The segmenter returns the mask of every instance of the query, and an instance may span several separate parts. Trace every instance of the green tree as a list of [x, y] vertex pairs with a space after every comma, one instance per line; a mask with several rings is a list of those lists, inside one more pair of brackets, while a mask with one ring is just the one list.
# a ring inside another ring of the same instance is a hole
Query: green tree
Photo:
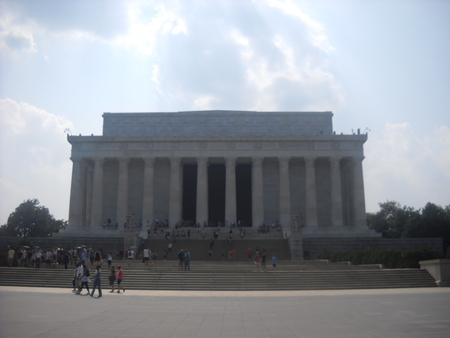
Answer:
[[380, 211], [373, 213], [367, 213], [368, 226], [378, 232], [382, 233], [383, 237], [390, 238], [398, 238], [403, 236], [404, 228], [408, 220], [420, 214], [419, 212], [410, 207], [402, 207], [397, 201], [388, 201], [383, 203], [379, 203]]
[[402, 237], [411, 238], [443, 238], [444, 251], [450, 246], [450, 204], [444, 208], [432, 203], [427, 203], [423, 209], [416, 210], [410, 207], [402, 207], [398, 202], [392, 201], [388, 201], [384, 203], [379, 203], [380, 211], [373, 213], [367, 213], [368, 226], [378, 232], [381, 232], [383, 237], [392, 238], [398, 238]]
[[8, 218], [6, 225], [2, 226], [1, 230], [1, 234], [5, 236], [32, 237], [45, 237], [52, 236], [53, 232], [58, 232], [60, 228], [64, 227], [67, 223], [65, 220], [56, 220], [46, 207], [40, 205], [40, 202], [36, 199], [30, 199], [20, 204]]

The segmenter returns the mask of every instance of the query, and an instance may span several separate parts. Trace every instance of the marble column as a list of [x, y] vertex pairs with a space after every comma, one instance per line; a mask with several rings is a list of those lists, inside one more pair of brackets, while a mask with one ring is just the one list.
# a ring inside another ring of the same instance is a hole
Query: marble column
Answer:
[[315, 157], [305, 157], [305, 177], [306, 205], [306, 209], [305, 226], [312, 228], [316, 228], [318, 226], [317, 211], [316, 183], [315, 180]]
[[103, 210], [103, 170], [104, 158], [94, 158], [93, 189], [92, 205], [91, 228], [96, 229], [101, 229], [102, 224]]
[[82, 159], [78, 158], [71, 158], [72, 162], [73, 162], [72, 169], [71, 191], [70, 195], [69, 216], [69, 230], [72, 231], [78, 229], [81, 225], [81, 221], [80, 217], [82, 209], [81, 206], [81, 185], [82, 177], [81, 179], [82, 171]]
[[290, 189], [289, 168], [289, 157], [278, 157], [279, 165], [279, 182], [280, 186], [279, 195], [279, 210], [280, 214], [279, 217], [279, 221], [281, 225], [285, 231], [290, 229], [291, 221]]
[[84, 160], [81, 165], [81, 170], [80, 191], [81, 196], [80, 203], [80, 227], [85, 227], [86, 225], [86, 219], [85, 215], [86, 213], [87, 185], [87, 176], [88, 166], [87, 164]]
[[93, 170], [92, 166], [89, 165], [87, 168], [86, 189], [86, 197], [85, 216], [84, 214], [85, 220], [85, 226], [87, 227], [91, 227], [92, 208], [93, 186]]
[[236, 161], [236, 157], [229, 157], [225, 158], [226, 164], [226, 176], [225, 199], [225, 226], [229, 225], [236, 222], [237, 215], [236, 200], [236, 176], [235, 171]]
[[354, 218], [353, 223], [355, 227], [367, 228], [367, 225], [365, 203], [364, 185], [363, 178], [363, 173], [362, 162], [365, 157], [356, 157], [352, 158], [353, 172], [353, 212]]
[[145, 167], [144, 172], [144, 179], [143, 202], [143, 224], [147, 224], [147, 221], [149, 221], [148, 224], [151, 225], [154, 220], [154, 164], [155, 158], [144, 158]]
[[174, 227], [176, 223], [181, 220], [181, 171], [180, 167], [181, 163], [181, 158], [170, 158], [171, 166], [170, 188], [169, 213], [169, 223], [171, 227]]
[[197, 158], [197, 189], [196, 212], [196, 222], [203, 226], [204, 223], [208, 224], [208, 158], [204, 157]]
[[121, 226], [126, 221], [126, 217], [128, 214], [128, 170], [129, 158], [123, 157], [125, 158], [118, 158], [119, 164], [118, 185], [117, 202], [116, 217], [116, 221]]
[[339, 227], [343, 226], [343, 208], [342, 199], [341, 182], [341, 178], [340, 163], [341, 157], [330, 157], [331, 173], [331, 196], [332, 226]]
[[262, 157], [252, 157], [252, 222], [254, 227], [260, 227], [264, 222], [264, 215], [263, 192], [263, 175], [262, 166], [264, 158]]

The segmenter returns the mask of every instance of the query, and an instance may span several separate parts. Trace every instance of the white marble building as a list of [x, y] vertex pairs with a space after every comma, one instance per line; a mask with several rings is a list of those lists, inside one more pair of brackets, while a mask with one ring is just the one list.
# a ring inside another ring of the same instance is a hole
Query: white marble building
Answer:
[[[292, 216], [299, 216], [304, 237], [369, 237], [378, 235], [368, 229], [366, 223], [363, 174], [363, 145], [367, 138], [366, 134], [336, 135], [332, 130], [332, 112], [286, 112], [226, 111], [191, 111], [170, 113], [104, 113], [103, 136], [67, 136], [71, 145], [73, 166], [70, 201], [69, 226], [62, 235], [77, 236], [120, 235], [127, 215], [133, 215], [145, 225], [149, 221], [169, 219], [170, 228], [183, 219], [189, 219], [201, 224], [221, 221], [227, 225], [238, 221], [252, 227], [279, 221], [284, 233], [290, 234]], [[104, 232], [102, 225], [109, 219], [120, 228], [116, 231]]]

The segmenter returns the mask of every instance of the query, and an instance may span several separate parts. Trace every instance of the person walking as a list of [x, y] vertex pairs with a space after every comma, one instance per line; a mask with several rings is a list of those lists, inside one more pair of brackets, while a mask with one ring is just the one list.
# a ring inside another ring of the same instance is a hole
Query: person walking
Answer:
[[117, 279], [118, 290], [117, 293], [120, 293], [120, 289], [122, 289], [124, 293], [125, 291], [125, 289], [122, 284], [123, 276], [123, 271], [121, 267], [122, 266], [118, 266]]
[[277, 271], [276, 270], [277, 264], [277, 258], [275, 254], [273, 254], [272, 259], [273, 272]]
[[77, 289], [76, 294], [80, 294], [82, 289], [82, 280], [84, 273], [83, 265], [81, 264], [81, 260], [77, 265], [78, 266], [76, 272], [76, 283]]
[[80, 294], [84, 286], [85, 286], [87, 290], [87, 294], [90, 294], [89, 287], [88, 282], [89, 284], [89, 279], [90, 273], [89, 269], [86, 264], [83, 264], [83, 276], [81, 282], [82, 282], [81, 285]]
[[114, 291], [114, 285], [116, 278], [116, 272], [114, 266], [111, 265], [110, 269], [109, 278], [109, 284], [111, 287], [111, 291], [109, 292], [113, 293]]
[[90, 295], [92, 298], [94, 294], [96, 289], [98, 288], [98, 292], [99, 294], [98, 298], [102, 297], [101, 280], [101, 270], [99, 265], [96, 266], [96, 271], [94, 277], [94, 284], [92, 292]]

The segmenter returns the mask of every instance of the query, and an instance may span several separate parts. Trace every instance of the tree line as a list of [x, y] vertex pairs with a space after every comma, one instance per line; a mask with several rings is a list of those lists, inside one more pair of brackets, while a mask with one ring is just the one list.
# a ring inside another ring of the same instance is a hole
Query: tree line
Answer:
[[380, 211], [372, 213], [367, 213], [367, 220], [369, 228], [381, 233], [383, 237], [390, 238], [443, 238], [444, 251], [450, 246], [450, 205], [443, 207], [429, 202], [422, 208], [417, 210], [411, 207], [405, 206], [401, 206], [397, 201], [387, 201], [383, 203], [379, 203]]

